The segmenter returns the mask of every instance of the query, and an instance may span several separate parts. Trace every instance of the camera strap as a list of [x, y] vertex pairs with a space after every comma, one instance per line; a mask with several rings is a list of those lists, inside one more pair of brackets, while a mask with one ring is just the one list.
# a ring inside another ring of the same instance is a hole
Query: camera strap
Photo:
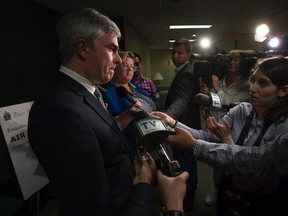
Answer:
[[[248, 134], [248, 133], [250, 129], [253, 118], [255, 113], [255, 109], [253, 108], [248, 116], [244, 126], [237, 140], [236, 144], [238, 145], [242, 145], [244, 144], [244, 140]], [[269, 128], [270, 124], [265, 124], [257, 138], [253, 146], [259, 146], [262, 139], [267, 129]]]

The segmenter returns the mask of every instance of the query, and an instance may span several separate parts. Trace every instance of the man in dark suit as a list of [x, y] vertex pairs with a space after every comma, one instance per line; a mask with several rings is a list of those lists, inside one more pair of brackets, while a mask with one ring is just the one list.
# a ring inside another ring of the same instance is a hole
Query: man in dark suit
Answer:
[[[188, 39], [184, 38], [179, 38], [181, 39], [176, 40], [173, 46], [172, 57], [172, 61], [176, 68], [175, 77], [172, 82], [167, 95], [165, 104], [166, 106], [166, 113], [175, 119], [193, 128], [197, 129], [201, 129], [200, 108], [196, 103], [195, 105], [194, 97], [199, 91], [199, 81], [197, 77], [193, 72], [193, 64], [190, 62], [192, 53], [192, 46]], [[187, 212], [193, 211], [192, 210], [197, 184], [197, 166], [196, 161], [191, 153], [173, 150], [173, 154], [174, 158], [178, 161], [182, 169], [189, 172], [189, 189], [187, 192], [184, 202], [184, 210]]]
[[[57, 29], [59, 40], [59, 49], [62, 60], [62, 64], [56, 78], [33, 104], [30, 112], [28, 126], [28, 135], [31, 146], [45, 170], [52, 186], [55, 190], [60, 202], [59, 209], [59, 216], [80, 216], [105, 215], [110, 216], [123, 215], [127, 216], [134, 215], [147, 216], [151, 215], [150, 200], [150, 183], [155, 170], [154, 160], [150, 157], [146, 158], [140, 157], [133, 161], [129, 153], [128, 147], [118, 126], [114, 119], [107, 111], [101, 102], [101, 94], [96, 97], [93, 92], [98, 92], [97, 85], [111, 81], [116, 65], [122, 62], [118, 54], [118, 40], [121, 34], [116, 24], [107, 17], [90, 8], [85, 8], [65, 16], [58, 22]], [[183, 207], [174, 204], [166, 206], [168, 210], [183, 210]], [[186, 187], [184, 183], [177, 186], [180, 190]], [[183, 198], [185, 194], [181, 192], [176, 199]], [[166, 196], [165, 204], [173, 203]], [[180, 178], [185, 179], [188, 175], [184, 173]], [[162, 174], [161, 179], [166, 179]]]

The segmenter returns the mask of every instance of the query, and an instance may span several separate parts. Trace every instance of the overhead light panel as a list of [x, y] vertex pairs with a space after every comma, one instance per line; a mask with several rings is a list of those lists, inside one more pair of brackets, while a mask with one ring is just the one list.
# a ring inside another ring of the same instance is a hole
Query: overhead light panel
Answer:
[[[171, 43], [173, 43], [177, 40], [172, 39], [168, 41]], [[196, 39], [189, 39], [190, 42], [192, 42], [196, 41]]]
[[171, 25], [170, 24], [169, 29], [207, 29], [211, 27], [213, 25]]

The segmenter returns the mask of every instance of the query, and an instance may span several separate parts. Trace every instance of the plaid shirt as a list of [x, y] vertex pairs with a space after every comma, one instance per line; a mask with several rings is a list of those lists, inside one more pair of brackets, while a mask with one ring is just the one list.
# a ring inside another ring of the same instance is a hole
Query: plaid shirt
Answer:
[[151, 79], [150, 79], [146, 77], [141, 76], [141, 78], [140, 82], [136, 82], [139, 87], [152, 96], [154, 101], [156, 102], [157, 96], [156, 98], [157, 92], [157, 91], [156, 87]]
[[260, 146], [253, 146], [254, 143], [264, 124], [258, 123], [257, 125], [255, 115], [251, 125], [251, 127], [247, 137], [244, 141], [244, 145], [237, 145], [232, 141], [237, 140], [243, 126], [252, 108], [251, 104], [243, 102], [239, 105], [231, 109], [224, 117], [229, 123], [231, 131], [232, 140], [228, 143], [217, 143], [217, 137], [213, 133], [208, 130], [196, 130], [188, 127], [179, 122], [178, 122], [177, 127], [188, 129], [197, 140], [194, 151], [195, 158], [212, 166], [222, 168], [230, 173], [246, 175], [253, 173], [256, 176], [269, 176], [277, 174], [283, 174], [287, 175], [288, 171], [288, 162], [287, 158], [288, 152], [288, 136], [287, 132], [288, 128], [288, 119], [281, 123], [277, 124], [273, 123], [267, 130], [261, 141]]

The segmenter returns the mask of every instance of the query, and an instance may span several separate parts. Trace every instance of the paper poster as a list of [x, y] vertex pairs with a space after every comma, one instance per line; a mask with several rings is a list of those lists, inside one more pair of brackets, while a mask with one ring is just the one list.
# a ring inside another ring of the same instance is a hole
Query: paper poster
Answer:
[[29, 143], [27, 130], [28, 128], [28, 118], [29, 112], [33, 102], [24, 103], [0, 108], [0, 122], [3, 133], [8, 149], [15, 171], [22, 193], [24, 200], [28, 199], [32, 195], [46, 185], [49, 181], [42, 166], [39, 163], [34, 153], [31, 148]]

